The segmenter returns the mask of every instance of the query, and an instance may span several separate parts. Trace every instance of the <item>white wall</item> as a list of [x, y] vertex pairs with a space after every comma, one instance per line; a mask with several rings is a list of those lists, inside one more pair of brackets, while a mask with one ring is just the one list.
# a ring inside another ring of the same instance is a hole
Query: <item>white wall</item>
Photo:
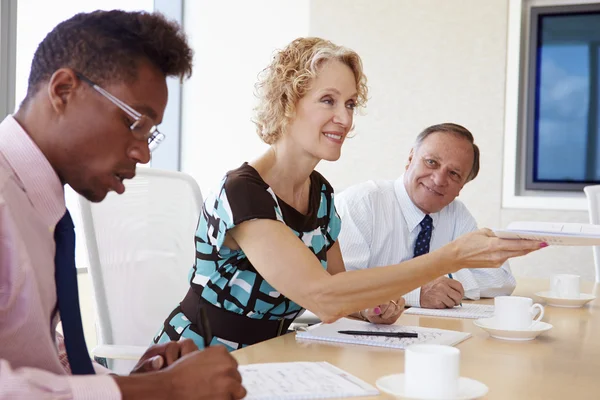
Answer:
[[[319, 168], [338, 191], [367, 179], [393, 179], [401, 173], [413, 140], [421, 129], [435, 123], [451, 121], [465, 125], [473, 132], [482, 153], [482, 168], [478, 178], [466, 186], [460, 197], [468, 206], [482, 226], [502, 227], [514, 220], [587, 222], [587, 212], [501, 209], [507, 37], [508, 0], [347, 0], [312, 1], [308, 2], [235, 2], [238, 13], [223, 21], [222, 15], [231, 15], [231, 3], [192, 2], [186, 12], [187, 29], [197, 53], [195, 75], [184, 90], [184, 169], [198, 180], [203, 190], [216, 184], [223, 172], [257, 155], [263, 148], [250, 123], [253, 85], [257, 73], [268, 63], [270, 51], [301, 35], [320, 36], [354, 49], [362, 56], [370, 88], [370, 101], [365, 115], [356, 119], [356, 137], [346, 143], [340, 161], [333, 163], [322, 163]], [[591, 248], [561, 248], [546, 249], [513, 262], [513, 271], [518, 275], [545, 277], [556, 271], [576, 271], [587, 279], [593, 279], [593, 262]], [[229, 148], [231, 154], [224, 159], [210, 154], [210, 149]], [[223, 69], [231, 72], [227, 80], [210, 79]]]
[[185, 84], [183, 92], [182, 149], [182, 170], [192, 175], [199, 183], [203, 193], [216, 186], [225, 172], [255, 158], [267, 148], [255, 133], [254, 125], [251, 121], [255, 102], [254, 87], [258, 73], [268, 65], [275, 49], [283, 47], [294, 39], [308, 34], [308, 0], [286, 0], [220, 1], [194, 0], [185, 2], [184, 26], [196, 55], [193, 77]]

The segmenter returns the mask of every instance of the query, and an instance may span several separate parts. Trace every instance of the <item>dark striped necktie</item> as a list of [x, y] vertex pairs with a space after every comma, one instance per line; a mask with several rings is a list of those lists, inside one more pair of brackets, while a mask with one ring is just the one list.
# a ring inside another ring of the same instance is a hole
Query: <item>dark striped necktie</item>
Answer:
[[55, 275], [58, 309], [61, 318], [66, 350], [72, 374], [76, 375], [95, 374], [85, 341], [79, 305], [76, 264], [75, 263], [75, 236], [74, 225], [68, 210], [58, 223], [54, 232], [54, 237], [56, 245], [55, 264]]

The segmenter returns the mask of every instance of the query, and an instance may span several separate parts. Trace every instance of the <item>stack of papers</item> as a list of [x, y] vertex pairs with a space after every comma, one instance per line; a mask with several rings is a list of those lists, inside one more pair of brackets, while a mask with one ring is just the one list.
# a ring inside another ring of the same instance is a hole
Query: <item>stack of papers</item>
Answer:
[[490, 318], [494, 316], [494, 306], [481, 304], [464, 303], [463, 306], [458, 306], [447, 309], [431, 309], [415, 307], [411, 307], [404, 312], [404, 314], [412, 314], [436, 317], [461, 318], [470, 319]]
[[242, 376], [243, 384], [247, 391], [246, 400], [279, 400], [314, 399], [372, 396], [380, 394], [375, 388], [356, 377], [326, 362], [291, 362], [287, 363], [276, 363], [254, 364], [240, 366], [239, 370]]
[[510, 223], [506, 229], [502, 230], [493, 230], [497, 237], [511, 239], [524, 239], [544, 241], [552, 245], [585, 246], [595, 246], [600, 245], [600, 225], [569, 223], [535, 222], [528, 222], [523, 221]]

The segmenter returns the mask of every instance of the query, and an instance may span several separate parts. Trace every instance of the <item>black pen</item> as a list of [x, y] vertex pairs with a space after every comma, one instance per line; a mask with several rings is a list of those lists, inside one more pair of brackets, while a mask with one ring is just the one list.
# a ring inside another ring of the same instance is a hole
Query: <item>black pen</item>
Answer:
[[391, 337], [402, 338], [417, 338], [419, 334], [408, 332], [395, 332], [373, 331], [362, 331], [346, 330], [342, 330], [337, 333], [351, 335], [375, 336]]
[[200, 317], [199, 322], [202, 333], [204, 348], [208, 348], [212, 340], [212, 335], [209, 320], [207, 316], [206, 311], [202, 305], [199, 305], [198, 312]]

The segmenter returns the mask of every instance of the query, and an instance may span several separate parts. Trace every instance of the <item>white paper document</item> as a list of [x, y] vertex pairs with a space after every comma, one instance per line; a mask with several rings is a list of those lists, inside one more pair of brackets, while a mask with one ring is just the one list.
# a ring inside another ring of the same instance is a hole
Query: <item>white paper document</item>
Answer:
[[238, 368], [242, 376], [243, 384], [247, 391], [246, 400], [273, 400], [320, 399], [346, 397], [371, 396], [380, 394], [377, 389], [356, 377], [326, 362], [290, 362], [286, 363], [273, 363], [242, 365]]
[[600, 225], [572, 223], [532, 222], [519, 221], [511, 223], [505, 229], [493, 230], [498, 237], [510, 239], [524, 239], [544, 241], [552, 245], [585, 246], [593, 246], [600, 245]]
[[406, 314], [422, 315], [436, 317], [462, 318], [471, 319], [490, 318], [494, 316], [494, 306], [492, 305], [475, 304], [469, 303], [463, 303], [463, 306], [458, 306], [447, 309], [431, 309], [415, 307], [412, 307], [403, 312]]
[[[455, 345], [471, 336], [469, 332], [463, 332], [422, 327], [393, 325], [384, 325], [374, 324], [367, 322], [343, 318], [331, 324], [325, 324], [323, 323], [310, 327], [305, 331], [296, 333], [296, 340], [314, 340], [373, 346], [403, 349], [413, 344], [420, 344], [424, 343], [431, 344]], [[344, 330], [378, 332], [404, 332], [417, 333], [418, 338], [406, 338], [344, 334], [337, 332]]]

